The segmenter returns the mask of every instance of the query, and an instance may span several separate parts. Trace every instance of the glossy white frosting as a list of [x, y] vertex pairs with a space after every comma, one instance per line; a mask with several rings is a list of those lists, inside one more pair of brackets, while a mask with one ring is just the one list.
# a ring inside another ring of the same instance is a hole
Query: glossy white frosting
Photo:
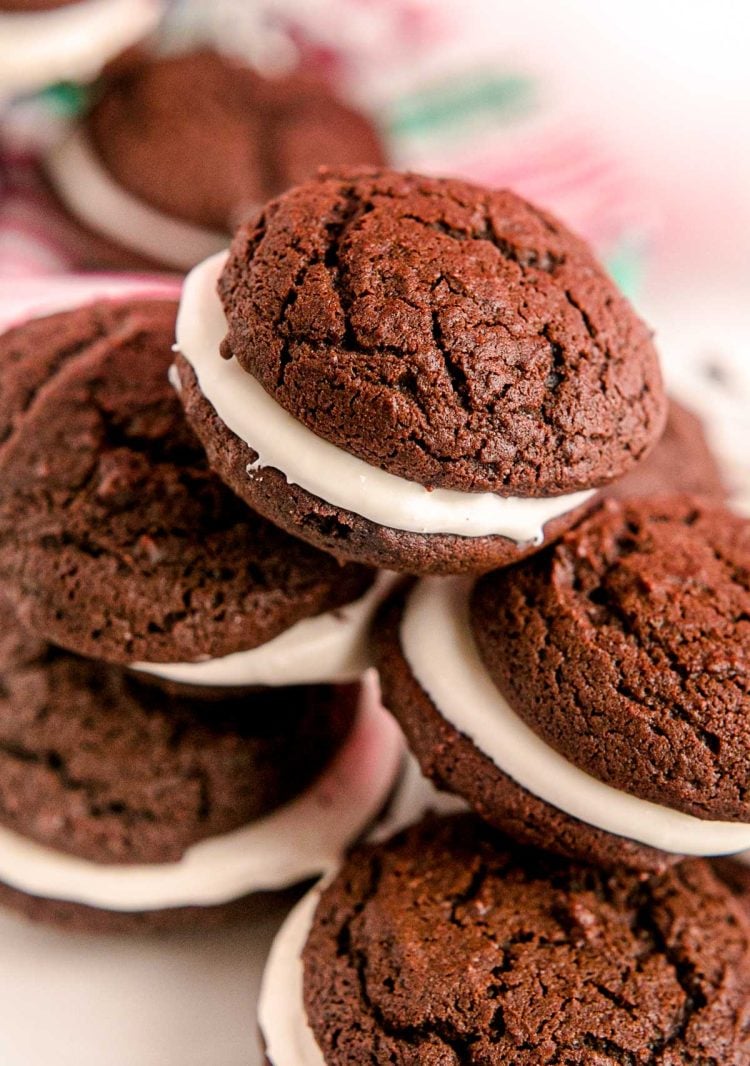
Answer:
[[74, 130], [50, 151], [46, 160], [47, 173], [59, 197], [71, 212], [94, 231], [145, 257], [181, 270], [187, 270], [201, 260], [226, 246], [229, 236], [163, 213], [130, 193], [111, 176], [97, 157], [83, 130], [79, 128]]
[[363, 597], [340, 608], [300, 621], [267, 643], [246, 651], [235, 653], [221, 658], [189, 663], [157, 663], [135, 662], [131, 667], [136, 670], [187, 684], [216, 686], [288, 685], [347, 682], [355, 680], [371, 665], [368, 638], [369, 627], [373, 614], [395, 580], [395, 575], [383, 572]]
[[478, 653], [469, 625], [469, 600], [473, 579], [433, 578], [419, 582], [408, 597], [401, 625], [401, 647], [415, 677], [445, 719], [475, 744], [497, 767], [532, 794], [569, 815], [605, 831], [665, 851], [679, 854], [708, 856], [732, 853], [750, 847], [750, 824], [704, 820], [637, 797], [607, 785], [579, 769], [546, 744], [515, 713], [494, 684]]
[[321, 893], [326, 883], [321, 883], [305, 895], [289, 914], [273, 942], [263, 975], [258, 1006], [258, 1021], [265, 1045], [266, 1054], [272, 1066], [325, 1066], [325, 1060], [308, 1022], [304, 1004], [303, 988], [304, 972], [302, 953], [310, 932]]
[[499, 535], [521, 543], [542, 542], [545, 523], [571, 511], [592, 495], [591, 490], [550, 498], [503, 497], [493, 493], [468, 493], [444, 489], [429, 489], [371, 465], [319, 437], [285, 411], [235, 359], [225, 360], [219, 354], [219, 346], [227, 331], [225, 315], [215, 287], [226, 260], [226, 253], [219, 253], [199, 265], [186, 278], [177, 324], [177, 348], [194, 369], [202, 392], [224, 424], [259, 456], [248, 468], [248, 477], [261, 477], [264, 466], [279, 470], [290, 484], [296, 484], [319, 499], [385, 527], [424, 534], [455, 534], [467, 537]]
[[154, 30], [161, 18], [164, 8], [163, 0], [79, 0], [75, 3], [48, 11], [0, 14], [0, 98], [33, 91], [64, 80], [87, 82], [97, 77], [106, 62]]
[[365, 675], [360, 710], [350, 736], [320, 777], [305, 793], [270, 814], [242, 828], [195, 844], [178, 862], [140, 865], [99, 864], [56, 851], [0, 827], [0, 881], [31, 895], [79, 903], [108, 910], [131, 912], [193, 905], [214, 906], [254, 892], [281, 889], [327, 872], [335, 867], [344, 851], [376, 817], [391, 790], [402, 758], [403, 744], [399, 729], [380, 703], [378, 682], [374, 670]]

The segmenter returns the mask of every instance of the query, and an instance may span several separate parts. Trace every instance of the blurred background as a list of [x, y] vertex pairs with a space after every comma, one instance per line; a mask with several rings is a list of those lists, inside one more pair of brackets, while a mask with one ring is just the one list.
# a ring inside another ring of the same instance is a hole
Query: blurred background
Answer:
[[[723, 462], [738, 506], [750, 511], [750, 114], [750, 6], [737, 0], [675, 3], [671, 0], [565, 0], [460, 0], [177, 0], [165, 7], [158, 47], [178, 50], [205, 41], [242, 55], [249, 64], [269, 74], [302, 66], [321, 75], [377, 122], [396, 165], [438, 174], [457, 174], [488, 185], [509, 185], [554, 212], [592, 241], [615, 277], [656, 332], [671, 391], [700, 411]], [[0, 984], [9, 993], [0, 1005], [0, 1061], [12, 1066], [37, 1062], [200, 1066], [246, 1064], [255, 1047], [252, 1005], [259, 964], [274, 922], [239, 933], [103, 946], [101, 941], [65, 940], [0, 918]], [[0, 323], [80, 282], [65, 225], [49, 211], [33, 176], [36, 156], [86, 104], [87, 90], [68, 81], [12, 92], [2, 72], [3, 26], [0, 18]], [[42, 1003], [54, 1044], [33, 1024]], [[103, 1061], [93, 1050], [103, 1042], [112, 1050]], [[79, 1011], [87, 1003], [85, 1029]]]

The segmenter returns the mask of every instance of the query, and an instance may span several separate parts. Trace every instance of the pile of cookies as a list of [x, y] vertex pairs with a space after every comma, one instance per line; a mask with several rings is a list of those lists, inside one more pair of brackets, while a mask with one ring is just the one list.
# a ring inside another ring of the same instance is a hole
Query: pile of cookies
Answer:
[[[270, 954], [259, 1008], [262, 1037], [270, 1066], [353, 1064], [750, 1064], [750, 873], [725, 857], [750, 849], [750, 525], [726, 508], [722, 480], [694, 417], [666, 399], [653, 338], [582, 241], [551, 216], [509, 192], [382, 168], [339, 165], [305, 179], [322, 139], [332, 162], [383, 161], [367, 121], [291, 79], [273, 95], [246, 71], [201, 53], [122, 68], [89, 116], [47, 163], [55, 196], [114, 253], [191, 269], [178, 301], [140, 296], [75, 306], [18, 324], [0, 339], [0, 901], [32, 917], [78, 928], [121, 930], [216, 922], [262, 907], [265, 896], [321, 879], [293, 908]], [[169, 141], [168, 96], [200, 84], [194, 118]], [[206, 129], [224, 145], [221, 173], [197, 166]], [[327, 119], [310, 148], [296, 119], [309, 101]], [[257, 115], [272, 110], [268, 145], [259, 144]]]
[[248, 898], [321, 875], [382, 809], [398, 770], [402, 748], [396, 727], [380, 706], [373, 677], [360, 681], [367, 664], [367, 627], [383, 586], [371, 569], [343, 564], [283, 532], [242, 504], [211, 471], [168, 380], [177, 306], [169, 301], [125, 300], [81, 307], [25, 323], [0, 338], [0, 387], [3, 396], [0, 507], [3, 632], [2, 636], [0, 896], [27, 914], [85, 928], [111, 929], [213, 921], [244, 906]]
[[[750, 525], [724, 508], [720, 481], [701, 441], [692, 443], [684, 414], [674, 408], [667, 444], [652, 462], [669, 413], [651, 336], [582, 244], [551, 217], [514, 196], [447, 180], [372, 170], [327, 172], [274, 201], [238, 230], [231, 248], [194, 269], [186, 283], [177, 324], [176, 387], [213, 468], [240, 498], [287, 531], [341, 559], [407, 573], [375, 618], [372, 641], [385, 704], [396, 717], [423, 772], [469, 810], [430, 815], [391, 839], [378, 832], [293, 911], [271, 951], [261, 1002], [261, 1027], [272, 1066], [342, 1063], [743, 1062], [750, 1056], [750, 929], [739, 869], [727, 885], [704, 858], [749, 848], [747, 650], [750, 645]], [[699, 481], [703, 496], [677, 491]]]

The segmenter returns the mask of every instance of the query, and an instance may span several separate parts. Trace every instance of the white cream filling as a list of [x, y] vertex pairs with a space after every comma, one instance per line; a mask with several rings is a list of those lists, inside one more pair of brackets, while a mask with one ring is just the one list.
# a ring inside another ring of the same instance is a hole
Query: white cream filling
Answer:
[[325, 884], [321, 883], [305, 895], [288, 915], [272, 944], [263, 974], [258, 1006], [258, 1022], [265, 1044], [266, 1054], [272, 1066], [325, 1066], [325, 1060], [308, 1021], [304, 1004], [303, 984], [304, 978], [303, 951], [311, 930], [318, 903]]
[[281, 889], [334, 869], [345, 849], [379, 813], [392, 786], [402, 757], [403, 743], [399, 729], [380, 703], [377, 675], [370, 670], [364, 680], [361, 706], [350, 736], [318, 780], [302, 795], [272, 813], [240, 829], [199, 842], [175, 863], [129, 865], [99, 864], [55, 851], [4, 828], [0, 829], [0, 881], [26, 893], [45, 898], [69, 901], [109, 910], [129, 912], [194, 905], [209, 906], [239, 898], [248, 893]]
[[181, 270], [187, 270], [201, 260], [226, 247], [229, 236], [165, 214], [134, 196], [117, 183], [97, 157], [83, 130], [79, 128], [74, 130], [50, 151], [46, 160], [47, 173], [59, 197], [73, 214], [98, 233], [139, 254]]
[[89, 81], [98, 75], [105, 63], [154, 30], [161, 18], [164, 7], [163, 0], [80, 0], [72, 5], [48, 11], [0, 14], [0, 97], [32, 91], [63, 80]]
[[[266, 1045], [267, 1055], [274, 1066], [324, 1066], [324, 1059], [307, 1020], [303, 997], [303, 970], [302, 953], [310, 932], [321, 891], [332, 877], [331, 873], [307, 894], [290, 913], [280, 929], [272, 945], [263, 975], [258, 1007], [258, 1020]], [[387, 839], [404, 827], [418, 820], [428, 809], [445, 814], [465, 809], [466, 805], [454, 796], [439, 792], [422, 776], [415, 760], [409, 756], [406, 768], [390, 810], [367, 839], [377, 841]]]
[[401, 647], [415, 677], [445, 719], [469, 739], [502, 771], [532, 794], [569, 815], [605, 831], [670, 853], [710, 856], [733, 853], [750, 847], [750, 824], [704, 820], [637, 797], [607, 785], [579, 769], [541, 740], [508, 705], [484, 666], [471, 633], [469, 621], [469, 599], [473, 579], [430, 579], [420, 581], [408, 598], [401, 625]]
[[265, 685], [269, 686], [347, 682], [355, 680], [371, 665], [368, 640], [370, 623], [376, 609], [394, 583], [395, 575], [383, 571], [363, 597], [356, 601], [320, 615], [302, 620], [262, 646], [220, 658], [188, 663], [133, 663], [132, 669], [187, 684], [218, 686]]
[[226, 252], [202, 262], [186, 278], [177, 323], [177, 348], [194, 369], [202, 392], [223, 423], [259, 456], [248, 468], [248, 477], [262, 478], [262, 468], [271, 467], [281, 472], [290, 484], [296, 484], [319, 499], [384, 527], [424, 534], [455, 534], [467, 537], [499, 535], [520, 543], [543, 541], [544, 524], [575, 509], [593, 494], [590, 490], [551, 498], [506, 498], [493, 493], [468, 493], [444, 489], [430, 489], [372, 466], [319, 437], [285, 411], [250, 374], [243, 371], [235, 359], [224, 360], [218, 352], [228, 327], [215, 285], [226, 261]]

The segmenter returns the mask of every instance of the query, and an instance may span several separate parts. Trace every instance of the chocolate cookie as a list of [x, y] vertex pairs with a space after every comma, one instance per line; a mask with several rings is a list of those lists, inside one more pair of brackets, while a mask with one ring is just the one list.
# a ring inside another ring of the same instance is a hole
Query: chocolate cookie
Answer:
[[25, 637], [4, 600], [0, 605], [3, 640], [0, 649], [0, 901], [31, 918], [77, 929], [120, 931], [212, 924], [248, 914], [259, 906], [254, 897], [280, 894], [327, 871], [388, 806], [403, 754], [399, 731], [380, 703], [373, 671], [358, 685], [255, 689], [206, 700], [185, 689], [168, 695], [119, 667], [85, 660]]
[[744, 663], [748, 609], [749, 524], [719, 508], [686, 498], [625, 504], [609, 501], [554, 546], [531, 560], [479, 580], [425, 581], [393, 600], [382, 612], [374, 634], [385, 703], [396, 715], [423, 770], [441, 786], [465, 798], [481, 816], [520, 841], [607, 866], [624, 865], [641, 870], [661, 870], [684, 854], [719, 855], [750, 847], [750, 821], [745, 806], [747, 688]]
[[[111, 72], [102, 81], [97, 101], [68, 140], [51, 151], [46, 171], [61, 201], [88, 228], [150, 261], [185, 269], [228, 243], [234, 226], [271, 197], [312, 176], [320, 164], [383, 164], [384, 149], [371, 120], [338, 99], [322, 81], [300, 74], [264, 78], [238, 60], [206, 49], [177, 55], [147, 56]], [[106, 250], [90, 246], [100, 265]]]
[[[355, 717], [358, 685], [263, 689], [206, 700], [185, 692], [169, 695], [119, 667], [84, 659], [36, 642], [28, 648], [7, 604], [0, 602], [0, 622], [4, 634], [0, 675], [0, 824], [53, 849], [104, 863], [176, 862], [196, 842], [248, 824], [305, 790], [341, 745]], [[16, 633], [13, 649], [9, 632]]]
[[617, 788], [700, 818], [750, 822], [747, 769], [750, 752], [750, 659], [750, 523], [719, 506], [688, 497], [667, 497], [607, 503], [560, 541], [552, 551], [508, 573], [489, 575], [477, 584], [472, 600], [472, 631], [482, 659], [491, 676], [516, 711], [545, 742], [588, 773]]
[[718, 463], [706, 439], [703, 424], [698, 416], [673, 399], [670, 399], [666, 427], [659, 442], [647, 458], [622, 478], [603, 490], [604, 495], [624, 499], [675, 492], [700, 495], [723, 500], [728, 496]]
[[[293, 880], [281, 838], [278, 857], [260, 835], [246, 834], [265, 817], [278, 820], [278, 838], [296, 803], [342, 756], [361, 714], [360, 686], [315, 686], [247, 691], [208, 701], [185, 690], [168, 695], [121, 668], [80, 658], [33, 639], [17, 623], [7, 601], [0, 600], [0, 902], [32, 919], [80, 930], [132, 931], [214, 924], [253, 913], [259, 905], [255, 892], [233, 891], [230, 850], [261, 847], [265, 885], [272, 885], [276, 861], [279, 892]], [[213, 878], [224, 887], [218, 897], [196, 905], [170, 905], [157, 881], [188, 863], [172, 893], [202, 899], [201, 864], [193, 850], [204, 840], [214, 851]], [[141, 905], [144, 878], [152, 878], [155, 906]], [[96, 906], [90, 901], [99, 892], [112, 893], [118, 906]], [[232, 831], [243, 831], [245, 838], [232, 845]], [[128, 904], [129, 883], [137, 893], [132, 907]]]
[[239, 922], [268, 920], [269, 911], [279, 911], [280, 915], [290, 907], [300, 895], [300, 888], [278, 892], [254, 893], [220, 905], [173, 907], [158, 910], [129, 912], [107, 910], [78, 903], [29, 895], [0, 882], [0, 906], [31, 922], [69, 933], [141, 936], [145, 934], [213, 928]]
[[221, 657], [263, 645], [301, 620], [335, 609], [360, 597], [372, 581], [371, 573], [355, 566], [346, 567], [290, 537], [248, 510], [211, 472], [167, 379], [176, 306], [165, 301], [100, 303], [24, 324], [0, 339], [0, 576], [26, 627], [71, 651], [114, 662], [184, 662]]
[[234, 59], [204, 50], [172, 56], [149, 57], [144, 63], [103, 87], [102, 95], [85, 120], [85, 130], [104, 165], [124, 188], [169, 215], [228, 232], [237, 219], [291, 186], [312, 176], [320, 164], [382, 163], [384, 150], [370, 121], [338, 100], [324, 84], [302, 75], [266, 79]]
[[682, 857], [610, 833], [569, 815], [525, 789], [499, 767], [472, 739], [446, 719], [416, 678], [402, 651], [399, 635], [404, 599], [403, 595], [392, 599], [381, 611], [373, 637], [385, 705], [394, 713], [406, 736], [408, 745], [418, 760], [424, 774], [440, 788], [466, 798], [477, 813], [519, 842], [567, 856], [580, 857], [605, 868], [625, 867], [650, 872], [662, 872]]
[[[554, 219], [507, 191], [494, 192], [460, 182], [382, 171], [359, 170], [323, 174], [272, 202], [258, 217], [239, 228], [225, 266], [211, 261], [195, 271], [183, 295], [178, 361], [186, 409], [217, 471], [242, 497], [284, 527], [338, 555], [412, 572], [474, 572], [516, 560], [573, 523], [592, 490], [622, 476], [652, 448], [662, 431], [666, 411], [657, 359], [648, 333], [582, 243]], [[216, 271], [228, 330], [221, 346], [227, 368], [217, 367], [220, 320], [210, 297]], [[212, 325], [199, 335], [197, 309], [202, 306]]]
[[[303, 1010], [279, 1007], [279, 1024], [308, 1023], [326, 1066], [371, 1062], [471, 1064], [606, 1063], [742, 1063], [750, 1058], [750, 922], [705, 861], [687, 862], [660, 876], [643, 879], [624, 872], [607, 872], [516, 847], [473, 816], [426, 820], [386, 843], [357, 849], [320, 898], [303, 951]], [[272, 1056], [273, 1066], [287, 1066], [287, 1062]]]

